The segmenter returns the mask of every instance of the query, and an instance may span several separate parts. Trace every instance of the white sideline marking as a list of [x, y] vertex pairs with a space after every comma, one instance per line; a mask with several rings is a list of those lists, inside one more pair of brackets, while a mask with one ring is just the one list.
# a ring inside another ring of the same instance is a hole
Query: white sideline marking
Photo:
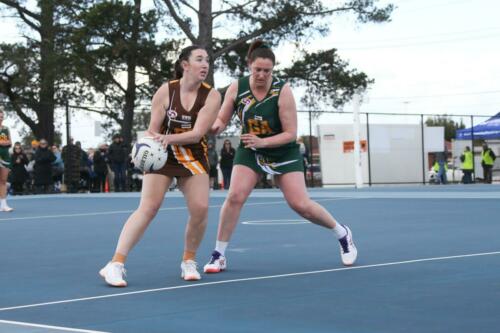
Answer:
[[34, 327], [41, 328], [45, 328], [49, 329], [73, 332], [92, 333], [105, 333], [107, 332], [100, 331], [88, 330], [71, 328], [65, 327], [55, 326], [36, 324], [31, 323], [14, 321], [0, 320], [0, 324], [6, 324], [22, 326]]
[[242, 224], [247, 225], [257, 225], [261, 226], [276, 225], [295, 225], [304, 224], [308, 224], [312, 223], [308, 221], [303, 219], [274, 219], [272, 220], [257, 220], [245, 221], [241, 222]]
[[[84, 213], [66, 214], [50, 215], [34, 216], [24, 217], [4, 218], [0, 218], [0, 222], [4, 221], [25, 220], [31, 220], [53, 218], [79, 217], [90, 216], [108, 215], [117, 214], [127, 214], [131, 213], [135, 211], [135, 210], [122, 210], [102, 212]], [[285, 199], [278, 201], [262, 202], [250, 203], [246, 203], [245, 206], [267, 205], [274, 204], [279, 204], [286, 203]], [[159, 211], [176, 210], [185, 210], [188, 208], [185, 206], [180, 206], [178, 207], [159, 208]], [[348, 200], [354, 198], [345, 198], [337, 198], [321, 199], [313, 200], [317, 202], [320, 201], [325, 201]], [[209, 208], [218, 208], [222, 207], [222, 203], [221, 205], [210, 205]]]
[[470, 254], [450, 256], [425, 258], [403, 261], [357, 266], [312, 271], [293, 273], [275, 275], [245, 278], [218, 281], [181, 285], [169, 287], [142, 290], [130, 292], [111, 294], [89, 297], [63, 300], [25, 305], [0, 308], [0, 312], [5, 311], [37, 307], [78, 302], [109, 298], [148, 293], [163, 291], [167, 291], [187, 288], [202, 287], [207, 286], [249, 281], [266, 280], [280, 278], [309, 275], [350, 270], [358, 270], [370, 268], [383, 267], [408, 264], [455, 259], [493, 255], [499, 255], [500, 251], [490, 252]]

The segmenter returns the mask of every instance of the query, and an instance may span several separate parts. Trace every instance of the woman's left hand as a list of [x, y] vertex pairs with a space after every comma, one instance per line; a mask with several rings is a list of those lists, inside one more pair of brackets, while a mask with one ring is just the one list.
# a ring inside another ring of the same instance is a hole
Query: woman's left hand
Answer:
[[169, 143], [168, 136], [167, 134], [163, 135], [158, 133], [154, 133], [153, 137], [155, 141], [159, 141], [166, 150]]
[[240, 138], [243, 143], [245, 148], [261, 148], [265, 147], [264, 139], [260, 138], [257, 136], [253, 134], [242, 134]]

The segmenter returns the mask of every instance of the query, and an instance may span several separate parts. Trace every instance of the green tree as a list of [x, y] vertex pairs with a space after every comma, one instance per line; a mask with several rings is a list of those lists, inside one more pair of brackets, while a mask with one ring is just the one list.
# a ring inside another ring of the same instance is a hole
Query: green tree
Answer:
[[444, 127], [445, 133], [445, 140], [450, 141], [456, 137], [456, 130], [466, 128], [461, 118], [460, 123], [456, 122], [446, 115], [442, 116], [436, 116], [432, 118], [428, 118], [425, 122], [426, 125], [430, 127], [435, 127], [440, 126]]
[[[287, 1], [273, 0], [219, 1], [220, 8], [214, 10], [212, 0], [199, 0], [196, 8], [190, 1], [180, 0], [162, 0], [173, 19], [189, 41], [206, 47], [216, 70], [224, 70], [234, 76], [240, 76], [246, 69], [246, 50], [250, 41], [256, 38], [262, 38], [273, 46], [288, 42], [304, 46], [313, 38], [325, 36], [330, 30], [331, 20], [334, 15], [351, 13], [355, 15], [359, 23], [388, 21], [393, 8], [392, 4], [381, 8], [375, 6], [376, 0], [327, 1], [315, 0], [291, 0]], [[366, 75], [348, 67], [348, 63], [340, 59], [333, 48], [313, 53], [304, 51], [305, 47], [299, 47], [301, 54], [290, 68], [283, 69], [277, 74], [297, 85], [305, 85], [309, 95], [302, 101], [309, 106], [314, 106], [322, 100], [334, 106], [340, 106], [349, 100], [356, 89], [365, 88], [372, 82]], [[216, 27], [221, 26], [234, 27], [232, 36], [216, 35]], [[208, 82], [213, 84], [213, 71], [208, 76]], [[195, 24], [192, 17], [197, 19]]]
[[152, 10], [141, 13], [141, 0], [134, 0], [133, 2], [111, 1], [97, 3], [84, 12], [79, 17], [80, 28], [76, 30], [73, 36], [74, 56], [77, 63], [78, 74], [85, 83], [88, 89], [96, 93], [96, 98], [104, 101], [105, 107], [101, 109], [91, 108], [86, 109], [102, 114], [110, 120], [104, 127], [111, 127], [113, 123], [117, 123], [126, 142], [130, 143], [133, 138], [135, 113], [144, 113], [144, 106], [140, 105], [142, 101], [149, 101], [156, 88], [161, 84], [164, 77], [171, 76], [172, 64], [167, 60], [173, 57], [169, 53], [173, 47], [172, 43], [156, 44], [155, 39], [158, 22], [156, 11]]
[[31, 130], [37, 138], [45, 137], [51, 144], [54, 140], [54, 111], [57, 105], [61, 105], [67, 100], [79, 101], [85, 94], [78, 90], [75, 78], [71, 73], [71, 64], [67, 50], [67, 37], [72, 16], [86, 3], [82, 0], [78, 4], [68, 0], [49, 0], [37, 1], [32, 9], [28, 8], [25, 1], [7, 0], [0, 0], [2, 13], [13, 12], [22, 26], [25, 41], [13, 44], [0, 43], [0, 93], [6, 96], [7, 101], [6, 110], [15, 112], [18, 116]]

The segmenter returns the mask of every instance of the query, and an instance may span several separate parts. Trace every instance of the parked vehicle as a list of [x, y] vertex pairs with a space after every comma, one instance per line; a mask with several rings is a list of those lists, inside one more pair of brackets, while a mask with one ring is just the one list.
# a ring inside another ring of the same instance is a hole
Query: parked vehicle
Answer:
[[322, 177], [321, 168], [319, 164], [310, 164], [307, 168], [307, 178], [309, 182], [312, 178], [314, 182], [315, 187], [322, 184]]

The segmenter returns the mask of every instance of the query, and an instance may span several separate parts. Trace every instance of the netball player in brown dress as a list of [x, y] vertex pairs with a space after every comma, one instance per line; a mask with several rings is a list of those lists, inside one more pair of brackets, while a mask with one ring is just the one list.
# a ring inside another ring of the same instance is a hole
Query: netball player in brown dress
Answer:
[[175, 176], [187, 203], [189, 218], [186, 226], [184, 252], [181, 267], [181, 277], [186, 280], [199, 280], [200, 276], [195, 259], [196, 252], [203, 237], [207, 222], [209, 191], [208, 161], [205, 135], [210, 129], [217, 116], [221, 101], [220, 93], [204, 82], [209, 70], [209, 61], [207, 51], [199, 46], [193, 45], [182, 50], [176, 65], [176, 73], [177, 79], [166, 83], [159, 88], [152, 99], [152, 113], [147, 135], [156, 138], [168, 151], [168, 160], [161, 170], [145, 174], [139, 206], [135, 212], [130, 215], [121, 232], [113, 258], [99, 273], [110, 286], [126, 287], [124, 264], [130, 251], [140, 239], [161, 206], [166, 192]]

